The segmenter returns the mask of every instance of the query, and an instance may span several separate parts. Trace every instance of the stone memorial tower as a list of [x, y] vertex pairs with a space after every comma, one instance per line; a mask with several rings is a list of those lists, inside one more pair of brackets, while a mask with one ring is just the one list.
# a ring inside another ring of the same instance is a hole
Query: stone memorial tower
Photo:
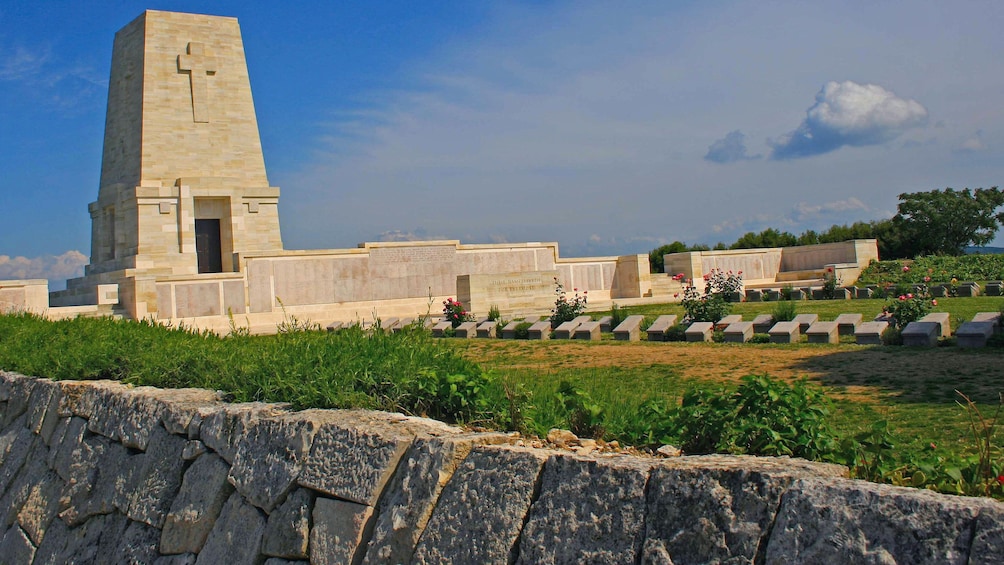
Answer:
[[68, 281], [67, 291], [53, 294], [54, 302], [69, 303], [92, 300], [97, 284], [119, 283], [120, 301], [134, 318], [156, 313], [156, 278], [238, 272], [237, 253], [282, 251], [278, 213], [279, 189], [268, 184], [240, 30], [236, 18], [148, 10], [120, 30], [114, 38], [100, 185], [97, 200], [89, 205], [92, 227], [91, 257], [83, 278]]

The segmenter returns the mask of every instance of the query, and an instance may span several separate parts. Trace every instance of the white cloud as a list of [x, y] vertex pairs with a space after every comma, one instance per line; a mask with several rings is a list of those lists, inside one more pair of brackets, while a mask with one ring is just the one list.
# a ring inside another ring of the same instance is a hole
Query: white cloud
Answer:
[[965, 153], [974, 153], [983, 151], [987, 149], [986, 145], [983, 138], [983, 130], [977, 130], [974, 134], [966, 139], [958, 146], [957, 151]]
[[18, 46], [9, 51], [7, 55], [0, 59], [0, 80], [21, 80], [32, 77], [40, 73], [43, 66], [50, 60], [50, 52], [46, 49], [34, 51]]
[[860, 199], [853, 197], [847, 199], [813, 205], [803, 202], [796, 204], [793, 210], [793, 218], [795, 221], [802, 222], [818, 216], [829, 215], [850, 211], [866, 211], [870, 209]]
[[727, 134], [724, 138], [717, 140], [710, 145], [704, 159], [713, 162], [722, 164], [746, 160], [754, 160], [762, 158], [760, 154], [752, 155], [748, 155], [745, 143], [745, 135], [738, 129]]
[[773, 148], [771, 158], [777, 160], [793, 159], [828, 153], [846, 145], [858, 147], [883, 144], [898, 137], [907, 130], [926, 124], [928, 116], [926, 108], [914, 100], [902, 98], [880, 86], [872, 84], [859, 84], [852, 81], [836, 82], [827, 82], [816, 96], [816, 103], [807, 110], [806, 118], [797, 129], [769, 143]]
[[61, 288], [66, 279], [83, 275], [84, 267], [88, 262], [88, 257], [79, 251], [71, 250], [59, 255], [46, 255], [30, 258], [19, 256], [11, 257], [7, 255], [0, 255], [0, 280], [19, 279], [48, 279], [50, 283], [50, 289]]

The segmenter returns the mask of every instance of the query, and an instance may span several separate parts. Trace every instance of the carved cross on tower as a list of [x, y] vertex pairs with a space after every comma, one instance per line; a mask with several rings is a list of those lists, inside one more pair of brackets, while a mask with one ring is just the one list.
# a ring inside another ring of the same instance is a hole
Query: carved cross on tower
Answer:
[[194, 122], [199, 123], [209, 123], [208, 92], [207, 77], [215, 75], [216, 71], [216, 62], [214, 57], [205, 54], [201, 42], [190, 42], [187, 47], [187, 54], [178, 54], [178, 70], [183, 73], [187, 72], [190, 76], [190, 82]]

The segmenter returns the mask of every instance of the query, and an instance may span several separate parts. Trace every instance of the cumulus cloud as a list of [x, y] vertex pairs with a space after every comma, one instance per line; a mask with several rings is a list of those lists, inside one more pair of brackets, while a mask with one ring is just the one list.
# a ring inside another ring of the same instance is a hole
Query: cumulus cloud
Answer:
[[793, 211], [793, 219], [800, 222], [817, 216], [837, 214], [843, 212], [859, 210], [865, 211], [869, 209], [862, 201], [854, 197], [850, 198], [816, 205], [811, 205], [805, 202], [801, 202], [795, 205]]
[[826, 84], [816, 96], [816, 103], [808, 109], [806, 118], [797, 129], [775, 140], [767, 141], [774, 148], [770, 159], [781, 160], [801, 158], [827, 153], [845, 146], [859, 147], [883, 144], [898, 137], [907, 130], [924, 125], [929, 117], [926, 108], [914, 100], [902, 98], [880, 86], [871, 84], [860, 84], [850, 81], [839, 82], [831, 81]]
[[738, 129], [727, 134], [724, 138], [717, 140], [710, 145], [707, 153], [702, 159], [721, 164], [747, 160], [753, 160], [761, 158], [761, 154], [753, 155], [748, 155], [745, 143], [745, 135]]
[[50, 288], [60, 286], [68, 278], [83, 276], [84, 267], [88, 262], [88, 257], [79, 251], [71, 250], [59, 255], [47, 255], [31, 258], [16, 256], [0, 255], [0, 280], [9, 279], [47, 279], [51, 282]]
[[977, 130], [974, 134], [965, 140], [958, 146], [957, 151], [964, 153], [974, 153], [984, 151], [986, 148], [983, 138], [983, 130]]

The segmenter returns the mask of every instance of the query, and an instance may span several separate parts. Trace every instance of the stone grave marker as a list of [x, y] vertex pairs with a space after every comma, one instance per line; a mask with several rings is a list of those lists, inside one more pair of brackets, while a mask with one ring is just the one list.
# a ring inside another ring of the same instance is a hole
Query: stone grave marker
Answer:
[[578, 326], [575, 330], [574, 335], [574, 339], [583, 340], [597, 341], [601, 339], [600, 322], [598, 321], [588, 321]]
[[941, 330], [941, 324], [937, 322], [927, 322], [915, 321], [909, 323], [902, 331], [903, 345], [915, 347], [932, 347], [937, 345], [938, 340]]
[[856, 289], [856, 299], [870, 299], [874, 295], [874, 291], [872, 288], [864, 287], [860, 287]]
[[640, 328], [644, 319], [644, 315], [633, 315], [628, 317], [616, 327], [613, 331], [615, 339], [625, 341], [638, 341], [640, 338]]
[[725, 342], [734, 343], [744, 343], [750, 340], [754, 334], [753, 322], [746, 322], [741, 321], [730, 324], [723, 332]]
[[980, 348], [985, 347], [988, 340], [994, 333], [995, 329], [995, 323], [987, 321], [982, 322], [968, 321], [960, 325], [956, 333], [958, 347], [963, 348]]
[[713, 339], [714, 324], [711, 322], [695, 322], [688, 327], [685, 331], [685, 338], [687, 342], [711, 342]]
[[771, 343], [787, 344], [788, 343], [798, 343], [800, 340], [800, 323], [793, 321], [783, 321], [775, 324], [768, 330]]
[[1000, 281], [991, 281], [986, 283], [985, 290], [985, 295], [990, 296], [1002, 296], [1002, 289], [1004, 289], [1004, 282]]
[[336, 331], [342, 328], [343, 326], [343, 322], [339, 321], [334, 321], [332, 322], [326, 326], [326, 330], [330, 332]]
[[444, 337], [446, 330], [452, 328], [452, 322], [447, 320], [436, 322], [432, 327], [432, 335], [435, 337]]
[[678, 317], [677, 315], [660, 315], [647, 330], [648, 341], [665, 341], [669, 329], [675, 325]]
[[923, 322], [934, 322], [939, 324], [939, 336], [943, 338], [947, 338], [951, 336], [950, 314], [945, 312], [933, 312], [924, 316], [918, 321]]
[[977, 282], [963, 282], [958, 285], [957, 290], [957, 296], [962, 297], [974, 297], [979, 296], [981, 289]]
[[759, 289], [747, 289], [745, 292], [747, 302], [761, 302], [763, 299], [763, 291]]
[[774, 324], [773, 317], [771, 314], [760, 314], [753, 319], [754, 333], [766, 334]]
[[839, 327], [837, 322], [833, 321], [817, 321], [811, 325], [805, 333], [809, 343], [821, 343], [834, 344], [839, 343]]
[[859, 313], [844, 313], [839, 315], [838, 315], [835, 321], [838, 325], [839, 335], [854, 335], [856, 327], [862, 323], [863, 319], [863, 315]]
[[767, 289], [767, 295], [769, 300], [774, 302], [782, 300], [782, 292], [778, 289]]
[[855, 340], [858, 345], [883, 345], [882, 336], [891, 324], [884, 320], [882, 321], [871, 321], [862, 323], [855, 329]]
[[409, 326], [414, 322], [414, 318], [406, 317], [399, 320], [399, 321], [392, 330], [394, 333], [398, 333], [402, 331]]
[[557, 339], [572, 339], [572, 338], [577, 327], [583, 323], [591, 321], [591, 316], [578, 316], [572, 320], [561, 323], [554, 331], [554, 337]]
[[478, 325], [476, 330], [478, 338], [495, 338], [497, 330], [497, 321], [489, 320]]
[[551, 324], [549, 320], [545, 319], [532, 324], [529, 330], [529, 339], [542, 340], [550, 339], [551, 329]]
[[929, 288], [930, 295], [936, 298], [941, 298], [947, 296], [947, 288], [943, 285], [934, 285]]
[[810, 326], [818, 321], [818, 314], [805, 313], [807, 314], [802, 314], [796, 315], [792, 321], [797, 322], [800, 326], [800, 333], [806, 333]]
[[742, 316], [738, 314], [732, 314], [724, 317], [715, 324], [715, 329], [722, 330], [734, 323], [742, 321]]
[[977, 312], [971, 321], [978, 322], [989, 322], [993, 323], [996, 333], [1000, 333], [1002, 328], [1002, 318], [1000, 312]]
[[455, 337], [467, 339], [475, 337], [476, 335], [478, 324], [476, 321], [467, 321], [469, 322], [464, 322], [455, 328]]
[[613, 330], [612, 325], [613, 317], [609, 315], [601, 317], [598, 321], [600, 325], [601, 332], [605, 333], [609, 333]]
[[791, 289], [790, 296], [790, 300], [796, 301], [799, 300], [805, 300], [808, 295], [807, 291], [804, 289]]

